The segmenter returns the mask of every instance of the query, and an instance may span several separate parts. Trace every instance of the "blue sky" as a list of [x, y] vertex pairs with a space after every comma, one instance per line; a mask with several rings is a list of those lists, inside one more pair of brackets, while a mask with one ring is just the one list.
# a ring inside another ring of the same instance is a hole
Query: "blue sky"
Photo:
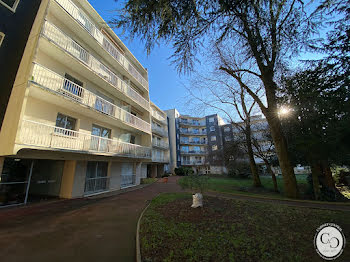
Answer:
[[[144, 67], [148, 69], [149, 75], [150, 97], [153, 102], [163, 110], [167, 109], [176, 108], [183, 114], [190, 113], [184, 103], [185, 99], [184, 98], [187, 92], [183, 85], [183, 83], [187, 82], [186, 78], [177, 74], [175, 67], [170, 65], [170, 61], [167, 59], [171, 56], [172, 52], [171, 48], [166, 46], [159, 46], [154, 49], [149, 56], [147, 56], [143, 43], [135, 39], [132, 41], [127, 40], [125, 36], [121, 35], [116, 29], [115, 31], [118, 36], [140, 62]], [[102, 17], [106, 22], [110, 21], [113, 15], [113, 11], [117, 8], [118, 4], [113, 0], [89, 0], [90, 3]]]
[[[143, 43], [137, 39], [130, 40], [119, 31], [115, 29], [114, 30], [118, 36], [141, 63], [144, 67], [148, 69], [149, 75], [150, 97], [153, 102], [163, 110], [174, 108], [177, 108], [181, 114], [200, 115], [217, 113], [215, 109], [205, 111], [198, 109], [189, 103], [190, 95], [184, 86], [190, 86], [190, 78], [178, 74], [174, 66], [170, 64], [169, 58], [172, 54], [172, 50], [170, 46], [162, 45], [154, 48], [149, 56], [147, 56]], [[108, 23], [115, 14], [114, 10], [121, 6], [122, 0], [118, 3], [114, 0], [88, 0], [91, 4], [107, 23]], [[319, 55], [307, 53], [302, 53], [299, 57], [293, 58], [290, 65], [293, 67], [297, 67], [301, 65], [299, 58], [312, 59], [319, 58]]]

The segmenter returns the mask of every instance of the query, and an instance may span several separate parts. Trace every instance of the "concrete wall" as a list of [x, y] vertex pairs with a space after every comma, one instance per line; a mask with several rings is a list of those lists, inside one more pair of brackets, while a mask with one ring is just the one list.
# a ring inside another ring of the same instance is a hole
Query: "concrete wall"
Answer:
[[142, 164], [141, 167], [141, 178], [147, 178], [147, 164]]
[[78, 197], [82, 197], [84, 195], [85, 183], [86, 174], [87, 166], [87, 161], [76, 161], [76, 166], [74, 180], [72, 192], [72, 198]]

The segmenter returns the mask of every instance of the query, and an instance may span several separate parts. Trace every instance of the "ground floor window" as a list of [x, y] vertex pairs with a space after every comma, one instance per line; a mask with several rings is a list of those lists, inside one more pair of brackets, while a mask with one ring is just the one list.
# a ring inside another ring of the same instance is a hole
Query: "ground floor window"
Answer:
[[107, 190], [108, 183], [108, 179], [107, 175], [108, 171], [108, 163], [106, 162], [88, 162], [87, 167], [86, 175], [85, 188], [85, 193], [94, 193], [103, 191]]

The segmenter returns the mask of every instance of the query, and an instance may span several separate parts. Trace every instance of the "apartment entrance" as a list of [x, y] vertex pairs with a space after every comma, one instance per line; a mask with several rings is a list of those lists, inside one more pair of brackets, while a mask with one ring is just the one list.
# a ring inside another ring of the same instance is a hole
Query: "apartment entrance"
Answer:
[[87, 165], [86, 177], [85, 184], [85, 191], [84, 189], [85, 194], [90, 194], [95, 193], [102, 192], [107, 190], [108, 182], [108, 162], [101, 162], [89, 161]]
[[5, 206], [9, 206], [25, 204], [28, 202], [33, 202], [45, 200], [59, 197], [64, 161], [46, 160], [43, 159], [39, 160], [12, 158], [5, 158], [3, 168], [0, 177], [0, 207]]

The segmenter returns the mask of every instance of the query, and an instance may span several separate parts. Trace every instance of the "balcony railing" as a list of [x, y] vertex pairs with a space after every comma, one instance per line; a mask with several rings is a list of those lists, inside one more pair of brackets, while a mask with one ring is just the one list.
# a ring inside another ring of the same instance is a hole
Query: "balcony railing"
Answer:
[[152, 132], [153, 132], [165, 137], [168, 137], [168, 131], [161, 127], [156, 126], [158, 125], [153, 125], [152, 123]]
[[51, 149], [59, 149], [87, 153], [100, 154], [98, 153], [120, 156], [139, 158], [151, 158], [151, 148], [141, 146], [124, 142], [118, 140], [105, 138], [81, 132], [71, 130], [28, 120], [23, 120], [22, 123], [19, 137], [16, 143], [20, 145], [23, 145], [39, 147]]
[[184, 165], [205, 165], [205, 162], [203, 161], [182, 161], [181, 164]]
[[198, 154], [196, 155], [201, 154], [207, 154], [207, 151], [198, 151], [194, 150], [188, 151], [182, 151], [181, 149], [181, 154], [194, 154], [192, 155]]
[[148, 82], [142, 75], [128, 60], [102, 32], [97, 28], [93, 22], [91, 22], [87, 15], [73, 3], [69, 0], [56, 0], [56, 2], [66, 10], [68, 14], [69, 14], [81, 25], [82, 25], [85, 30], [89, 32], [102, 47], [128, 72], [145, 88], [148, 90]]
[[125, 82], [111, 71], [108, 67], [103, 64], [77, 43], [65, 34], [59, 29], [55, 26], [47, 21], [46, 20], [43, 29], [42, 34], [51, 41], [82, 62], [91, 70], [97, 75], [106, 81], [116, 89], [123, 93], [128, 97], [149, 111], [149, 102], [144, 98], [136, 91], [132, 88]]
[[160, 141], [154, 140], [153, 139], [152, 144], [154, 147], [159, 147], [164, 149], [168, 149], [169, 147], [169, 143], [168, 143], [164, 141]]
[[141, 130], [150, 134], [151, 130], [151, 125], [145, 121], [133, 115], [127, 111], [119, 107], [100, 97], [54, 72], [34, 62], [32, 77], [30, 81], [40, 86], [53, 91], [58, 94], [79, 103], [87, 106], [98, 111], [108, 115], [113, 118], [117, 119], [133, 127]]
[[89, 194], [106, 191], [108, 187], [108, 182], [109, 184], [110, 177], [96, 177], [92, 178], [86, 178], [85, 183], [85, 191], [84, 189], [85, 194]]
[[169, 162], [169, 156], [160, 156], [152, 155], [152, 162], [156, 162], [167, 163]]
[[197, 141], [181, 140], [180, 138], [180, 143], [182, 144], [186, 144], [201, 145], [206, 145], [207, 143], [207, 141]]
[[179, 119], [179, 123], [184, 125], [199, 126], [206, 126], [206, 122], [200, 121], [196, 122], [198, 121], [190, 121], [182, 119]]
[[167, 120], [166, 117], [163, 116], [156, 111], [152, 109], [151, 110], [151, 115], [159, 121], [163, 122], [163, 123], [167, 124]]
[[136, 175], [121, 175], [121, 188], [123, 188], [135, 185], [136, 183]]
[[200, 131], [196, 131], [186, 130], [180, 129], [180, 133], [182, 134], [195, 135], [207, 135], [207, 133], [205, 132]]

